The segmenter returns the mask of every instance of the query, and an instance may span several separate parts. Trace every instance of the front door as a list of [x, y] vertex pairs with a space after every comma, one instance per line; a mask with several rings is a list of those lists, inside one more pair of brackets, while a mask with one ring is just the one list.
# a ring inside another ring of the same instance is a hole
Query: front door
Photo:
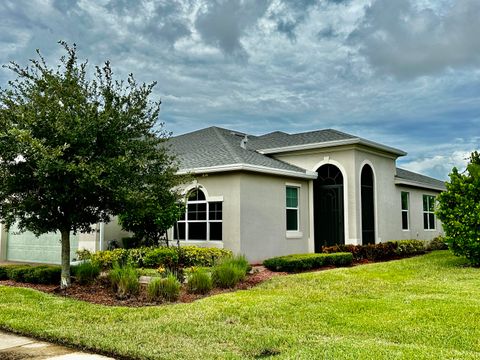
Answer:
[[314, 184], [314, 225], [315, 247], [315, 252], [321, 252], [321, 246], [331, 246], [339, 244], [344, 244], [344, 209], [343, 204], [344, 200], [343, 187], [343, 177], [339, 169], [333, 165], [324, 165], [318, 171], [318, 177]]

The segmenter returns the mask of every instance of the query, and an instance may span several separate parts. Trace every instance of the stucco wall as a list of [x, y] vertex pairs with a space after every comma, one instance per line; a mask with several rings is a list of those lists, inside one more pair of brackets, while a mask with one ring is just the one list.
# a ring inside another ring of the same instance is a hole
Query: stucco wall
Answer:
[[355, 220], [359, 231], [358, 236], [361, 240], [362, 232], [361, 207], [361, 174], [363, 167], [367, 164], [372, 168], [374, 176], [374, 202], [375, 224], [375, 233], [376, 243], [396, 239], [398, 235], [398, 229], [401, 229], [400, 197], [397, 200], [397, 191], [394, 183], [394, 179], [396, 172], [396, 166], [394, 158], [382, 156], [372, 152], [360, 149], [355, 150], [355, 175], [357, 178], [357, 195], [355, 200], [358, 216]]
[[[241, 238], [241, 247], [240, 252], [246, 255], [251, 262], [259, 262], [270, 257], [295, 253], [304, 253], [309, 252], [309, 181], [264, 175], [253, 173], [244, 173], [241, 177], [241, 214], [240, 218]], [[299, 232], [286, 232], [286, 185], [299, 186]]]
[[275, 158], [292, 164], [311, 171], [315, 171], [324, 164], [331, 164], [337, 166], [342, 173], [344, 180], [344, 222], [345, 244], [358, 244], [361, 240], [361, 231], [359, 236], [358, 217], [358, 211], [356, 199], [358, 195], [358, 180], [356, 174], [356, 167], [355, 148], [351, 146], [340, 147], [319, 149], [279, 154], [275, 155]]
[[[398, 224], [396, 224], [395, 229], [391, 229], [390, 239], [411, 239], [430, 240], [439, 235], [445, 235], [442, 226], [441, 221], [435, 216], [435, 230], [425, 230], [423, 222], [423, 195], [429, 195], [438, 196], [438, 192], [425, 189], [421, 189], [403, 186], [396, 186], [397, 212], [397, 220]], [[409, 230], [401, 230], [401, 192], [403, 191], [409, 192]]]
[[[197, 177], [193, 183], [185, 185], [184, 190], [187, 193], [191, 188], [198, 187], [205, 193], [208, 201], [222, 201], [222, 233], [223, 241], [180, 241], [180, 245], [193, 245], [203, 247], [211, 247], [226, 248], [231, 250], [235, 253], [240, 253], [240, 186], [241, 174], [237, 172], [231, 172], [229, 173], [223, 173], [211, 174]], [[176, 241], [173, 236], [173, 229], [170, 229], [168, 233], [171, 240]]]
[[[186, 186], [186, 190], [197, 186], [205, 192], [208, 200], [222, 198], [223, 204], [222, 220], [223, 241], [181, 241], [181, 245], [190, 245], [216, 247], [223, 247], [231, 250], [237, 254], [244, 254], [251, 263], [260, 262], [266, 258], [279, 255], [308, 252], [309, 228], [309, 181], [279, 177], [247, 172], [237, 172], [233, 173], [221, 173], [198, 177], [194, 183]], [[294, 185], [300, 188], [300, 195], [299, 204], [300, 212], [299, 227], [300, 231], [295, 233], [290, 232], [287, 239], [286, 222], [286, 209], [285, 198], [287, 185]], [[173, 231], [170, 231], [170, 237], [173, 238]]]
[[315, 172], [321, 165], [330, 164], [337, 166], [341, 171], [344, 178], [345, 243], [350, 244], [362, 244], [361, 199], [361, 172], [365, 164], [371, 165], [374, 175], [374, 192], [375, 232], [376, 242], [384, 242], [389, 240], [417, 238], [427, 240], [443, 233], [440, 222], [436, 218], [436, 230], [423, 230], [423, 205], [422, 194], [438, 195], [438, 192], [425, 189], [409, 188], [402, 190], [410, 192], [410, 231], [401, 230], [401, 202], [400, 195], [402, 188], [394, 183], [396, 168], [396, 158], [390, 154], [379, 152], [360, 146], [346, 146], [341, 147], [292, 152], [274, 155], [278, 159]]

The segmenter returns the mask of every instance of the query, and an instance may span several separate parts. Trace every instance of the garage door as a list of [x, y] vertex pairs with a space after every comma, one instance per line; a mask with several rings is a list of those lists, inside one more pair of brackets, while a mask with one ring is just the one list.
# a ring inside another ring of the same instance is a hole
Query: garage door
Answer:
[[[56, 264], [61, 264], [61, 252], [60, 233], [49, 233], [37, 237], [32, 233], [27, 231], [27, 232], [20, 233], [15, 225], [12, 225], [8, 233], [7, 240], [7, 260], [12, 261], [32, 262]], [[78, 246], [78, 235], [71, 234], [71, 260], [75, 257]]]

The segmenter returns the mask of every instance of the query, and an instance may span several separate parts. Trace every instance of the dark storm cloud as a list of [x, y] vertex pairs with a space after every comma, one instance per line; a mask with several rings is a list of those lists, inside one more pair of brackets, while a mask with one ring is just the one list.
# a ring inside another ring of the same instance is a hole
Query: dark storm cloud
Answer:
[[198, 15], [195, 24], [196, 28], [201, 35], [203, 40], [208, 44], [218, 46], [224, 53], [242, 58], [249, 57], [239, 39], [245, 34], [246, 30], [253, 26], [264, 14], [268, 7], [269, 2], [265, 0], [215, 0], [204, 6]]
[[159, 3], [155, 5], [155, 9], [153, 12], [153, 16], [142, 31], [142, 32], [150, 35], [153, 37], [159, 37], [165, 39], [168, 43], [173, 44], [179, 39], [188, 36], [192, 33], [189, 28], [188, 21], [183, 14], [182, 7], [182, 3], [178, 1], [169, 1], [165, 3]]
[[381, 72], [394, 75], [399, 78], [410, 78], [438, 73], [450, 68], [480, 67], [480, 2], [476, 0], [459, 0], [444, 8], [439, 12], [427, 7], [418, 8], [409, 0], [398, 0], [392, 1], [376, 0], [367, 10], [361, 26], [353, 32], [350, 38], [352, 42], [360, 45], [360, 51], [369, 61], [374, 68]]

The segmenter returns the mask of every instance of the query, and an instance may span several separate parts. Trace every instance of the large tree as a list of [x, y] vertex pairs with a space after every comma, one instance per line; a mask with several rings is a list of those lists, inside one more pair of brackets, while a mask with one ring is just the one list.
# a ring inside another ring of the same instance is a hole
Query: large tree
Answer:
[[447, 190], [439, 195], [438, 202], [437, 215], [442, 222], [447, 241], [454, 254], [461, 256], [465, 256], [473, 265], [480, 266], [480, 153], [476, 151], [471, 154], [469, 163], [465, 172], [461, 173], [454, 167], [450, 176], [450, 181], [446, 183]]
[[155, 191], [164, 193], [162, 206], [169, 208], [177, 201], [177, 194], [172, 191], [181, 179], [175, 176], [176, 169], [175, 160], [167, 151], [165, 143], [169, 135], [158, 121], [160, 102], [150, 101], [154, 84], [138, 84], [131, 73], [125, 81], [115, 80], [108, 60], [103, 67], [96, 67], [92, 75], [88, 73], [87, 61], [81, 63], [77, 60], [76, 47], [60, 42], [66, 52], [57, 68], [50, 68], [37, 49], [38, 58], [31, 60], [25, 68], [14, 62], [4, 66], [14, 72], [15, 79], [0, 91], [0, 220], [9, 226], [16, 222], [21, 230], [29, 230], [37, 235], [57, 231], [61, 234], [61, 257], [62, 265], [61, 288], [70, 286], [70, 233], [91, 231], [91, 225], [101, 221], [109, 221], [111, 216], [125, 212], [130, 199], [140, 196], [143, 190], [149, 191], [154, 185]]

